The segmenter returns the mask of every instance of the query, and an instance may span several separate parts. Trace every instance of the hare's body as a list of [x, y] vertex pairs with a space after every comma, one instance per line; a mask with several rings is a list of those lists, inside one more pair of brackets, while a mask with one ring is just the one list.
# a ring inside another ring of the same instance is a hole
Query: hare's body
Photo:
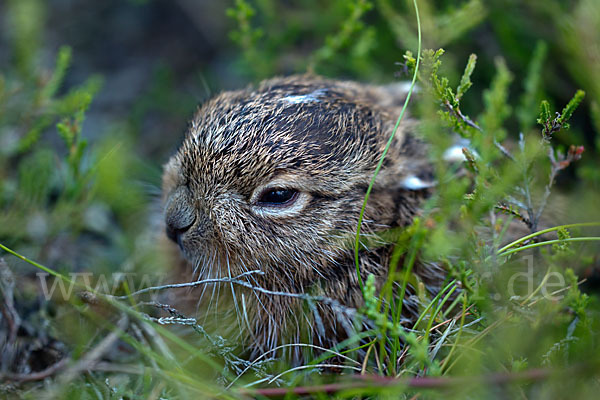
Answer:
[[[245, 346], [256, 355], [285, 343], [309, 342], [327, 348], [347, 337], [352, 326], [350, 308], [360, 307], [363, 300], [356, 273], [352, 243], [365, 193], [398, 116], [400, 95], [396, 89], [303, 76], [266, 80], [258, 88], [220, 94], [200, 108], [179, 151], [166, 165], [163, 179], [167, 233], [180, 247], [185, 258], [199, 270], [202, 278], [237, 277], [249, 271], [261, 270], [261, 274], [243, 275], [238, 279], [248, 284], [225, 283], [219, 293], [229, 292], [239, 313]], [[408, 118], [400, 126], [369, 199], [361, 232], [372, 233], [410, 224], [427, 194], [431, 175], [423, 144], [409, 132], [415, 124]], [[379, 286], [386, 280], [392, 245], [379, 244], [359, 253], [362, 280], [373, 273]], [[415, 265], [415, 272], [434, 291], [443, 278], [443, 271], [433, 266]], [[405, 315], [410, 318], [417, 312], [416, 299], [406, 299]], [[298, 294], [327, 297], [326, 301], [305, 302]], [[290, 353], [298, 360], [302, 349]]]

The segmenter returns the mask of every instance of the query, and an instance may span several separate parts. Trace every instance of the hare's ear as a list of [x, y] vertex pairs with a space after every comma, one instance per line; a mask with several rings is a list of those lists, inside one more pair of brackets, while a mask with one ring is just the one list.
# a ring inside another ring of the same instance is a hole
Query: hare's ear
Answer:
[[[402, 107], [410, 90], [411, 85], [411, 81], [403, 81], [394, 83], [383, 85], [377, 87], [378, 95], [378, 103], [384, 107], [395, 108]], [[413, 95], [419, 91], [417, 84], [413, 89]]]
[[[469, 141], [463, 138], [457, 138], [454, 144], [445, 150], [442, 157], [445, 162], [456, 171], [456, 176], [462, 176], [466, 171], [460, 166], [466, 159], [462, 149], [467, 148], [473, 156], [479, 160], [479, 156], [475, 149], [472, 148]], [[418, 168], [415, 168], [401, 180], [401, 188], [409, 190], [419, 190], [431, 188], [436, 186], [432, 170], [425, 167]]]
[[468, 149], [470, 153], [474, 155], [475, 158], [479, 158], [479, 155], [475, 149], [471, 145], [470, 140], [462, 138], [457, 138], [454, 144], [447, 148], [443, 154], [443, 158], [445, 162], [451, 163], [455, 163], [462, 162], [467, 160], [463, 152], [464, 148]]
[[432, 180], [427, 180], [423, 179], [417, 175], [409, 175], [405, 177], [400, 181], [400, 187], [406, 190], [417, 191], [432, 188], [436, 186], [436, 182]]

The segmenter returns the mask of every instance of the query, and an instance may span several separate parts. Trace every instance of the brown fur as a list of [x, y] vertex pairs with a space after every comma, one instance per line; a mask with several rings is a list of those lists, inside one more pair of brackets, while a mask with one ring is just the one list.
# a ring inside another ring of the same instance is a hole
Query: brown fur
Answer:
[[[194, 118], [182, 146], [165, 167], [163, 182], [166, 222], [173, 232], [179, 232], [177, 240], [185, 258], [199, 270], [202, 278], [235, 276], [251, 270], [261, 270], [264, 274], [243, 277], [251, 284], [268, 290], [326, 296], [350, 308], [360, 307], [363, 301], [356, 274], [352, 249], [347, 244], [354, 236], [365, 193], [385, 145], [393, 130], [404, 93], [393, 86], [379, 87], [306, 76], [294, 76], [263, 81], [257, 88], [222, 93], [202, 106]], [[317, 320], [301, 299], [265, 294], [236, 285], [235, 293], [238, 310], [243, 314], [244, 346], [255, 356], [284, 343], [295, 343], [308, 340], [317, 345], [329, 347], [346, 338], [351, 321], [327, 304], [319, 303]], [[410, 175], [431, 181], [431, 170], [426, 160], [425, 147], [411, 132], [415, 122], [406, 118], [397, 133], [369, 200], [361, 232], [369, 233], [410, 224], [428, 190], [407, 189], [401, 182]], [[299, 190], [298, 209], [264, 208], [256, 203], [256, 189], [267, 186], [274, 181], [273, 186]], [[360, 252], [362, 280], [373, 273], [379, 286], [387, 277], [392, 245], [386, 245]], [[434, 292], [445, 274], [435, 266], [416, 265], [416, 272]], [[413, 318], [419, 308], [415, 296], [406, 299], [406, 317]], [[231, 296], [230, 284], [223, 284], [219, 296]], [[298, 361], [303, 349], [290, 352], [291, 359]]]

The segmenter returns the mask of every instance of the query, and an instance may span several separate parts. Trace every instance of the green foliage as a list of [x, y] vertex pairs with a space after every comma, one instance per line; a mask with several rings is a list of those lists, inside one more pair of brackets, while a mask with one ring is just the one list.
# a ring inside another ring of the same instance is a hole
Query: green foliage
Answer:
[[460, 101], [463, 96], [472, 85], [471, 76], [475, 68], [477, 57], [475, 54], [471, 54], [468, 61], [463, 74], [461, 78], [460, 83], [456, 91], [456, 95], [454, 101], [457, 107]]
[[[78, 84], [64, 85], [73, 57], [71, 47], [61, 46], [55, 55], [55, 63], [51, 69], [40, 63], [39, 53], [42, 43], [40, 17], [46, 13], [44, 2], [27, 0], [10, 2], [7, 8], [11, 21], [21, 18], [34, 18], [11, 32], [10, 50], [14, 56], [14, 62], [0, 74], [0, 243], [8, 244], [41, 260], [51, 260], [54, 267], [74, 272], [89, 267], [94, 273], [122, 271], [125, 262], [129, 271], [143, 265], [149, 272], [160, 265], [162, 258], [155, 255], [153, 248], [140, 246], [144, 238], [139, 237], [140, 226], [144, 226], [148, 211], [141, 187], [131, 184], [133, 175], [140, 165], [131, 146], [127, 147], [129, 154], [118, 154], [126, 163], [115, 157], [110, 158], [112, 165], [108, 166], [102, 161], [108, 158], [106, 149], [98, 145], [90, 146], [86, 132], [86, 113], [93, 104], [93, 99], [102, 88], [103, 79], [95, 75]], [[108, 182], [99, 178], [105, 170], [119, 167], [119, 160], [123, 166], [121, 179]], [[119, 147], [125, 130], [121, 129], [120, 136], [103, 141], [106, 147]], [[29, 291], [22, 294], [23, 302], [29, 302], [40, 293], [30, 292], [38, 286], [31, 285]], [[24, 281], [33, 280], [30, 269], [23, 268]], [[119, 185], [119, 195], [108, 195], [115, 185]]]
[[520, 128], [522, 132], [528, 132], [533, 126], [533, 122], [531, 118], [537, 111], [540, 100], [540, 95], [542, 80], [542, 74], [543, 66], [548, 50], [547, 43], [539, 41], [536, 46], [531, 61], [528, 66], [528, 71], [523, 83], [524, 91], [519, 106], [516, 111], [516, 115], [518, 119]]
[[10, 17], [10, 21], [13, 38], [15, 57], [15, 61], [17, 72], [24, 78], [32, 78], [34, 73], [33, 68], [40, 43], [43, 25], [38, 22], [44, 18], [45, 11], [41, 4], [43, 0], [9, 0], [7, 3], [7, 12]]
[[542, 136], [545, 141], [549, 142], [554, 134], [558, 132], [562, 129], [568, 130], [570, 127], [567, 121], [572, 117], [573, 113], [585, 96], [585, 92], [581, 90], [578, 90], [573, 97], [564, 108], [561, 113], [557, 112], [555, 116], [552, 115], [548, 101], [544, 100], [541, 102], [540, 111], [540, 115], [537, 121], [539, 124], [543, 126], [542, 132]]
[[[277, 73], [279, 68], [295, 71], [304, 71], [309, 70], [321, 73], [336, 68], [349, 68], [353, 71], [369, 71], [373, 66], [365, 62], [369, 57], [371, 51], [376, 45], [375, 40], [376, 30], [372, 27], [367, 27], [362, 21], [373, 5], [369, 0], [339, 0], [332, 2], [321, 12], [313, 9], [315, 18], [308, 22], [301, 13], [294, 9], [289, 10], [270, 0], [253, 1], [236, 0], [234, 6], [227, 9], [227, 15], [235, 21], [237, 27], [231, 31], [231, 39], [241, 48], [243, 56], [239, 68], [242, 73], [252, 78], [265, 78]], [[313, 48], [310, 55], [305, 57], [285, 54], [290, 42], [307, 43]], [[268, 23], [263, 27], [254, 27], [257, 15], [257, 9], [261, 12], [260, 16]], [[283, 19], [278, 13], [284, 13], [286, 24], [281, 23]], [[345, 54], [346, 60], [339, 59], [339, 54]], [[333, 32], [324, 30], [334, 26]]]
[[[484, 92], [484, 109], [479, 118], [480, 126], [461, 112], [461, 102], [470, 86], [476, 58], [471, 55], [456, 91], [452, 89], [449, 78], [441, 75], [443, 50], [428, 50], [423, 52], [423, 67], [420, 79], [426, 93], [440, 108], [441, 123], [455, 132], [471, 139], [471, 147], [463, 149], [467, 175], [474, 189], [465, 197], [458, 182], [447, 182], [447, 166], [442, 164], [437, 174], [439, 185], [425, 212], [427, 225], [436, 227], [425, 234], [427, 238], [422, 245], [424, 254], [435, 259], [443, 258], [453, 276], [461, 281], [469, 303], [476, 306], [481, 317], [494, 322], [478, 334], [469, 332], [470, 339], [462, 340], [465, 349], [481, 349], [494, 359], [480, 360], [471, 352], [457, 356], [438, 359], [445, 374], [459, 368], [465, 373], [473, 373], [479, 368], [497, 369], [496, 363], [519, 369], [536, 365], [559, 365], [575, 340], [590, 340], [589, 332], [580, 331], [579, 339], [574, 339], [572, 327], [593, 315], [588, 297], [580, 294], [573, 272], [564, 272], [560, 263], [568, 257], [570, 264], [576, 256], [572, 249], [573, 241], [584, 240], [597, 241], [598, 237], [572, 238], [566, 227], [556, 228], [558, 239], [547, 242], [553, 245], [552, 252], [545, 252], [546, 262], [528, 277], [529, 281], [540, 279], [538, 286], [527, 291], [516, 285], [520, 262], [498, 257], [544, 245], [544, 242], [509, 250], [515, 243], [498, 251], [498, 245], [507, 231], [508, 223], [499, 219], [490, 225], [490, 240], [481, 239], [482, 222], [490, 212], [497, 210], [519, 220], [534, 231], [547, 200], [556, 173], [581, 157], [582, 148], [571, 146], [567, 155], [550, 156], [551, 180], [541, 198], [539, 209], [535, 210], [531, 198], [532, 185], [536, 180], [530, 171], [547, 165], [546, 154], [554, 154], [548, 135], [541, 143], [521, 138], [519, 154], [513, 155], [498, 141], [506, 135], [505, 123], [511, 117], [508, 92], [512, 76], [502, 59], [496, 61], [497, 71], [489, 89]], [[542, 102], [542, 120], [553, 122], [559, 129], [564, 127], [584, 95], [579, 90], [562, 112], [553, 117], [548, 102]], [[541, 332], [545, 330], [544, 341], [531, 351], [515, 343], [511, 335], [526, 330]], [[434, 154], [441, 154], [448, 143], [440, 139], [441, 133], [435, 124], [423, 125]], [[574, 290], [572, 297], [567, 296], [557, 303], [547, 303], [550, 283], [556, 288]], [[560, 311], [567, 303], [578, 310], [576, 319], [563, 316]], [[512, 347], [503, 347], [498, 353], [483, 349], [498, 345], [497, 340], [507, 341]], [[414, 69], [415, 59], [409, 51], [405, 56], [407, 68]], [[412, 331], [422, 332], [423, 338], [429, 337], [430, 329], [415, 325]], [[554, 322], [570, 332], [561, 338], [560, 329], [547, 330]], [[536, 84], [529, 83], [526, 96], [534, 97]], [[509, 303], [516, 301], [518, 305], [507, 312], [504, 295]], [[528, 119], [535, 120], [535, 109], [528, 107]], [[531, 63], [539, 65], [541, 56], [538, 51]], [[563, 283], [557, 285], [552, 281], [557, 275]], [[452, 234], [451, 247], [443, 245]], [[451, 296], [443, 291], [442, 297], [447, 301]], [[438, 340], [451, 340], [445, 333]], [[426, 309], [430, 309], [437, 299], [432, 299]], [[518, 118], [522, 120], [527, 112], [521, 111]], [[430, 116], [421, 118], [433, 118], [434, 110], [428, 110]], [[484, 337], [483, 347], [475, 344]], [[497, 323], [504, 326], [490, 331]], [[578, 262], [589, 263], [579, 256]], [[431, 346], [439, 348], [434, 339]], [[504, 275], [512, 269], [512, 275]]]
[[245, 0], [236, 0], [233, 8], [227, 8], [227, 16], [235, 20], [238, 26], [236, 30], [231, 31], [230, 35], [231, 39], [239, 45], [243, 52], [247, 68], [250, 68], [254, 75], [260, 77], [268, 76], [272, 72], [269, 68], [269, 65], [257, 49], [259, 42], [264, 35], [264, 31], [260, 28], [253, 28], [250, 21], [257, 11]]
[[572, 309], [574, 314], [584, 323], [589, 313], [587, 309], [590, 303], [590, 297], [586, 294], [582, 293], [578, 284], [578, 279], [574, 272], [571, 268], [567, 268], [565, 273], [569, 290], [565, 299], [565, 303]]
[[[347, 8], [348, 12], [344, 19], [339, 31], [332, 35], [328, 35], [325, 39], [325, 44], [319, 49], [314, 52], [311, 60], [308, 66], [309, 70], [314, 70], [316, 66], [321, 63], [332, 59], [343, 49], [349, 46], [352, 42], [351, 40], [364, 30], [365, 26], [361, 21], [362, 16], [373, 7], [372, 3], [366, 0], [355, 0], [357, 1], [347, 3]], [[369, 45], [363, 50], [356, 49], [357, 55], [363, 57], [367, 55]], [[363, 41], [362, 45], [365, 45]]]
[[46, 202], [52, 188], [54, 178], [52, 172], [55, 168], [55, 160], [54, 155], [49, 149], [42, 149], [25, 158], [19, 165], [19, 169], [18, 184], [19, 182], [18, 192], [20, 197], [19, 201], [30, 202], [38, 206], [43, 206]]
[[[410, 348], [410, 354], [414, 357], [415, 361], [424, 367], [439, 369], [438, 364], [432, 364], [428, 356], [427, 346], [427, 342], [417, 340], [417, 336], [413, 332], [409, 332], [399, 324], [391, 322], [388, 314], [380, 311], [381, 303], [376, 293], [375, 280], [373, 275], [369, 275], [365, 284], [364, 291], [365, 304], [363, 312], [366, 317], [373, 321], [377, 330], [383, 332], [393, 337], [401, 338]], [[381, 339], [385, 340], [385, 336]]]
[[504, 139], [506, 135], [502, 127], [504, 122], [511, 115], [511, 108], [508, 103], [508, 87], [512, 80], [512, 75], [509, 71], [503, 59], [496, 59], [495, 62], [497, 71], [489, 89], [485, 91], [483, 95], [484, 107], [484, 112], [480, 118], [482, 128], [485, 133], [492, 136], [494, 139], [499, 141]]
[[[445, 46], [462, 37], [482, 22], [488, 12], [480, 0], [470, 0], [458, 5], [448, 5], [442, 9], [435, 6], [432, 1], [419, 2], [423, 21], [423, 34], [426, 46]], [[411, 2], [407, 0], [402, 6], [402, 11], [397, 10], [397, 6], [389, 0], [378, 0], [377, 5], [383, 18], [387, 23], [402, 47], [407, 48], [416, 48], [418, 40], [414, 29], [416, 25]]]
[[[0, 237], [4, 239], [20, 237], [26, 233], [27, 227], [16, 222], [35, 211], [41, 216], [48, 212], [44, 226], [50, 221], [61, 221], [57, 224], [52, 223], [51, 232], [57, 232], [77, 222], [66, 216], [74, 211], [55, 204], [55, 197], [68, 204], [79, 201], [90, 190], [89, 177], [90, 169], [84, 160], [87, 144], [81, 135], [85, 111], [89, 106], [95, 93], [99, 90], [101, 83], [100, 78], [92, 78], [80, 86], [73, 89], [61, 96], [57, 95], [69, 65], [71, 57], [71, 49], [64, 47], [59, 50], [54, 72], [42, 80], [40, 85], [32, 86], [29, 80], [21, 80], [10, 75], [4, 84], [7, 89], [2, 97], [2, 109], [6, 110], [0, 121], [0, 128], [6, 145], [0, 155], [0, 174], [5, 177], [0, 183], [0, 191], [3, 195], [0, 200], [0, 208], [11, 211], [0, 216]], [[67, 153], [65, 158], [54, 154], [44, 144], [42, 139], [53, 123]], [[9, 167], [20, 159], [18, 174]], [[32, 67], [30, 73], [35, 73]]]
[[567, 121], [571, 118], [575, 110], [579, 105], [585, 96], [585, 92], [581, 90], [578, 90], [573, 97], [565, 107], [561, 113], [559, 120], [559, 124], [566, 125]]
[[553, 244], [553, 250], [555, 253], [562, 252], [573, 254], [573, 253], [570, 247], [570, 243], [565, 239], [570, 239], [571, 237], [570, 233], [567, 228], [560, 228], [557, 232], [559, 243]]

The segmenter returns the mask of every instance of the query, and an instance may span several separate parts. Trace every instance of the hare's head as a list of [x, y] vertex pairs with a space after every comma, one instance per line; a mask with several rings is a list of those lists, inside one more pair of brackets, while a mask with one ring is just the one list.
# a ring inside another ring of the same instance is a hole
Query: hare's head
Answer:
[[[201, 107], [191, 124], [183, 144], [166, 166], [163, 181], [166, 227], [168, 236], [178, 244], [187, 259], [203, 269], [212, 270], [214, 275], [237, 274], [254, 269], [283, 271], [291, 279], [303, 280], [320, 275], [336, 274], [331, 270], [348, 252], [347, 239], [356, 229], [359, 214], [366, 191], [395, 122], [394, 106], [383, 106], [384, 92], [374, 87], [301, 76], [263, 82], [257, 89], [222, 93]], [[380, 174], [367, 209], [363, 230], [371, 231], [409, 222], [416, 203], [405, 197], [407, 179], [415, 179], [414, 171], [421, 169], [419, 158], [414, 158], [418, 142], [401, 129]]]

